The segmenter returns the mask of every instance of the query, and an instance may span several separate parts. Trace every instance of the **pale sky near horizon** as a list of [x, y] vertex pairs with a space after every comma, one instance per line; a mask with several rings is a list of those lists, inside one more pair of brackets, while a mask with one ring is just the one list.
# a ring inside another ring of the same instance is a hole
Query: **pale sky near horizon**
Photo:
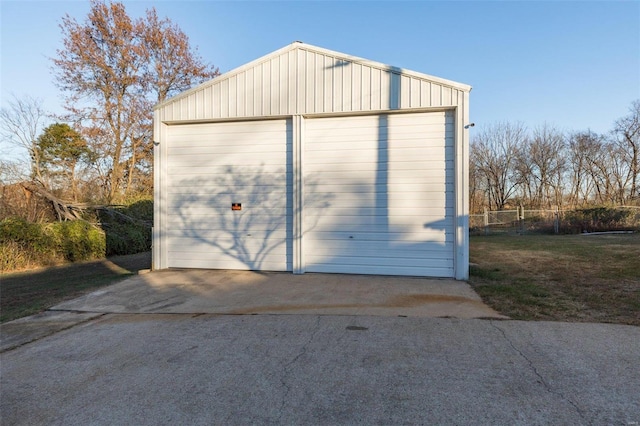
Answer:
[[[361, 1], [123, 1], [131, 17], [142, 16], [145, 9], [154, 6], [161, 18], [167, 16], [180, 26], [204, 60], [226, 72], [280, 48], [296, 40], [359, 57], [472, 85], [470, 101], [471, 119], [480, 128], [500, 121], [519, 122], [530, 128], [548, 123], [566, 131], [590, 129], [600, 133], [610, 131], [615, 120], [627, 114], [632, 101], [640, 98], [640, 1], [610, 1], [606, 2], [558, 1], [539, 2], [519, 1], [488, 2], [484, 1], [385, 1], [381, 2]], [[89, 11], [89, 1], [0, 1], [1, 49], [0, 104], [4, 107], [12, 94], [42, 98], [46, 109], [54, 113], [63, 112], [60, 94], [53, 81], [50, 59], [61, 45], [60, 20], [67, 13], [82, 22]]]

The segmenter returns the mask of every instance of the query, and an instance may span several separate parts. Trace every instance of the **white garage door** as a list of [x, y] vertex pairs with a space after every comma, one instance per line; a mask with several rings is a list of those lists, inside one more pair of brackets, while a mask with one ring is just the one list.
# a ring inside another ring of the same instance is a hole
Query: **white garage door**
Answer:
[[167, 178], [168, 216], [168, 267], [289, 271], [292, 267], [292, 207], [291, 194], [292, 182], [291, 159], [292, 136], [290, 120], [266, 120], [262, 121], [182, 125], [170, 126], [168, 130], [168, 174]]
[[453, 257], [454, 248], [454, 120], [452, 111], [387, 115], [309, 119], [305, 121], [305, 212], [304, 248], [306, 271], [317, 272], [349, 273], [454, 277]]

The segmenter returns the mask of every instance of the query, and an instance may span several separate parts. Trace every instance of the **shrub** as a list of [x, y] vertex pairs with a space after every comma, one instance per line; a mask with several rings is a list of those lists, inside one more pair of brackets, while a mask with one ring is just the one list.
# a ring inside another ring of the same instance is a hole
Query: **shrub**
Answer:
[[[0, 222], [0, 267], [3, 272], [50, 265], [67, 261], [71, 262], [101, 258], [113, 255], [133, 254], [150, 250], [151, 246], [151, 227], [153, 216], [153, 201], [149, 199], [137, 199], [129, 205], [100, 210], [86, 217], [86, 221], [80, 220], [76, 221], [45, 223], [32, 223], [20, 217], [8, 217]], [[99, 222], [102, 229], [94, 227], [89, 222]]]
[[95, 259], [104, 257], [106, 244], [104, 232], [83, 221], [61, 222], [46, 224], [30, 223], [23, 219], [14, 217], [10, 217], [0, 222], [0, 264], [3, 271], [17, 270], [54, 264], [66, 261], [75, 261]]
[[83, 221], [72, 221], [70, 222], [58, 222], [47, 225], [48, 230], [53, 234], [55, 243], [56, 250], [68, 261], [76, 261], [96, 259], [104, 257], [106, 252], [106, 241], [104, 232]]
[[147, 251], [151, 249], [151, 229], [153, 217], [153, 201], [150, 199], [142, 199], [134, 202], [129, 205], [100, 210], [98, 216], [102, 227], [106, 235], [106, 256], [132, 254]]
[[48, 255], [53, 254], [55, 245], [51, 235], [46, 232], [42, 224], [27, 222], [24, 218], [10, 217], [0, 221], [0, 244], [11, 241], [16, 242], [26, 247], [28, 247], [39, 255]]
[[107, 256], [116, 255], [134, 254], [150, 250], [151, 246], [151, 231], [149, 227], [133, 223], [121, 223], [114, 221], [110, 222], [103, 222], [102, 225], [106, 235], [106, 252]]
[[140, 220], [146, 222], [150, 227], [153, 220], [153, 199], [142, 199], [134, 202], [126, 206], [121, 208], [121, 212], [135, 219]]
[[606, 207], [598, 207], [594, 208], [583, 209], [566, 212], [562, 221], [562, 231], [572, 233], [596, 232], [633, 229], [633, 225], [630, 222], [633, 215], [632, 210], [610, 208]]

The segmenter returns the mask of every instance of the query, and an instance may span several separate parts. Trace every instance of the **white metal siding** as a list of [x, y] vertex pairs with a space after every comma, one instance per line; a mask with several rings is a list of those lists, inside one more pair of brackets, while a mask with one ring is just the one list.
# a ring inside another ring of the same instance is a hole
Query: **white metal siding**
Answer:
[[461, 95], [468, 90], [464, 85], [349, 56], [303, 44], [294, 44], [286, 48], [223, 75], [165, 103], [160, 108], [164, 110], [163, 119], [169, 121], [247, 117], [262, 117], [283, 115], [373, 111], [412, 108], [445, 107], [460, 105]]
[[[154, 108], [154, 215], [153, 268], [190, 267], [292, 270], [297, 273], [314, 270], [440, 276], [468, 279], [468, 131], [463, 128], [469, 121], [469, 86], [447, 80], [296, 42], [185, 92]], [[243, 215], [231, 214], [230, 202], [242, 202]]]
[[[196, 124], [169, 126], [167, 141], [167, 223], [168, 267], [265, 270], [287, 271], [292, 269], [292, 178], [291, 163], [292, 143], [291, 120], [267, 120], [208, 124]], [[242, 211], [231, 211], [231, 203], [241, 203]]]
[[455, 214], [454, 179], [454, 112], [436, 112], [308, 119], [305, 123], [304, 174], [305, 189], [304, 212], [305, 220], [304, 247], [306, 272], [329, 272], [452, 277], [454, 273], [454, 218]]

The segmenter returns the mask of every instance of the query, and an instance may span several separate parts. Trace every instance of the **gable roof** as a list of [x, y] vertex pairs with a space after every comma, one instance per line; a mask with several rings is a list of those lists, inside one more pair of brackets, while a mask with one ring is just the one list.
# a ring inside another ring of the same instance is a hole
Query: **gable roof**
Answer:
[[163, 121], [265, 116], [335, 112], [390, 110], [394, 109], [455, 106], [462, 102], [463, 93], [471, 91], [471, 86], [437, 77], [341, 53], [299, 42], [295, 42], [228, 72], [156, 105], [154, 109], [161, 112]]

